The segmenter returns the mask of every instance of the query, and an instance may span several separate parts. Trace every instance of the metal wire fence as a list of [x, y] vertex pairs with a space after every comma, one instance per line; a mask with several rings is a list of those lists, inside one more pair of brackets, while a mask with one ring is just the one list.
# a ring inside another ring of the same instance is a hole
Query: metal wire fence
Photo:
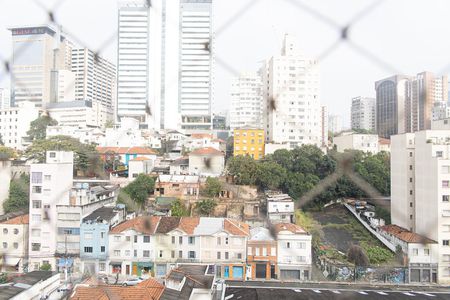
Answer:
[[[298, 0], [282, 0], [300, 13], [309, 15], [313, 18], [329, 27], [335, 31], [335, 38], [329, 41], [328, 45], [313, 59], [319, 62], [334, 54], [342, 44], [346, 44], [349, 48], [372, 64], [377, 66], [391, 74], [401, 73], [397, 67], [384, 59], [384, 54], [374, 53], [352, 37], [352, 30], [371, 13], [387, 1], [375, 0], [355, 14], [344, 23], [336, 21], [333, 17], [323, 13], [314, 7], [311, 2]], [[100, 45], [93, 50], [82, 35], [75, 34], [76, 30], [65, 24], [63, 19], [59, 17], [60, 9], [68, 0], [58, 0], [50, 7], [38, 0], [31, 0], [47, 16], [41, 23], [48, 23], [57, 28], [61, 27], [66, 36], [80, 46], [92, 49], [95, 53], [94, 57], [96, 62], [108, 47], [113, 47], [117, 42], [119, 32], [117, 28], [111, 28], [109, 32], [102, 37]], [[355, 172], [352, 165], [353, 159], [351, 154], [342, 154], [334, 157], [338, 163], [335, 172], [324, 179], [296, 203], [298, 208], [311, 201], [318, 195], [336, 182], [341, 176], [346, 176], [368, 195], [373, 198], [379, 198], [381, 194]], [[215, 56], [213, 60], [231, 76], [239, 76], [239, 67], [235, 66], [232, 61], [228, 61], [222, 57], [221, 53], [211, 53], [214, 48], [210, 45], [236, 22], [241, 19], [258, 4], [265, 0], [257, 0], [246, 2], [219, 27], [214, 29], [213, 40], [206, 44], [204, 50]], [[0, 57], [2, 68], [0, 75], [0, 83], [9, 78], [18, 86], [22, 85], [21, 79], [14, 78], [13, 65], [14, 57]], [[17, 57], [25, 53], [30, 44], [25, 43], [20, 47], [16, 49], [13, 56]], [[275, 97], [269, 104], [269, 109], [276, 111], [279, 106]], [[277, 93], [280, 94], [291, 86], [287, 84]], [[205, 164], [208, 169], [211, 163], [206, 159]], [[152, 8], [152, 1], [147, 0], [147, 5]], [[444, 66], [443, 72], [448, 71], [449, 66]], [[279, 1], [272, 1], [273, 6]], [[110, 5], [117, 5], [114, 1]], [[2, 4], [0, 1], [0, 9]]]

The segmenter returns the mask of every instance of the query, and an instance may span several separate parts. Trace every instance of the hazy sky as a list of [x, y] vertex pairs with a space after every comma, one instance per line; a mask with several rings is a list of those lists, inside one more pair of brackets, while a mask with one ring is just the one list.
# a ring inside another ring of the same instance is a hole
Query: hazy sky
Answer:
[[[226, 62], [234, 71], [257, 71], [261, 61], [279, 52], [283, 33], [288, 32], [296, 35], [304, 52], [309, 56], [316, 57], [333, 44], [340, 34], [336, 29], [299, 7], [303, 5], [312, 8], [341, 25], [345, 25], [356, 14], [374, 2], [362, 0], [214, 0], [214, 27], [219, 30], [215, 40], [215, 53], [219, 60]], [[349, 37], [356, 44], [366, 49], [401, 73], [414, 74], [426, 70], [441, 74], [448, 74], [450, 62], [450, 0], [374, 0], [381, 3], [359, 20], [349, 31]], [[345, 125], [349, 124], [350, 102], [353, 96], [374, 96], [374, 81], [391, 75], [395, 72], [363, 56], [343, 42], [321, 62], [321, 101], [329, 107], [330, 113], [343, 115]], [[90, 48], [97, 49], [117, 31], [117, 0], [65, 0], [56, 8], [55, 19], [65, 30], [73, 34]], [[17, 25], [46, 23], [48, 19], [47, 14], [32, 0], [0, 0], [0, 58], [11, 56], [11, 39], [8, 27]], [[235, 74], [216, 63], [215, 84], [215, 111], [221, 111], [229, 108], [229, 88], [230, 78]], [[116, 63], [116, 38], [103, 50], [102, 55]], [[49, 9], [61, 1], [41, 0], [40, 2]], [[0, 72], [0, 86], [8, 86], [3, 68]], [[233, 17], [246, 5], [251, 5], [238, 19]]]

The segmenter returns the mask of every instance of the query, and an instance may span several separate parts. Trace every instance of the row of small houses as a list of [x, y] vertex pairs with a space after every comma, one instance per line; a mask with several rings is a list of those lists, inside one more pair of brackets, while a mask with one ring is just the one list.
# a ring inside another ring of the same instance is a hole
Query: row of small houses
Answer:
[[[160, 278], [166, 276], [171, 270], [184, 264], [201, 264], [214, 268], [217, 278], [241, 280], [259, 279], [306, 280], [311, 279], [311, 235], [297, 225], [290, 223], [280, 223], [272, 225], [269, 229], [262, 227], [251, 228], [246, 223], [226, 218], [138, 216], [121, 222], [114, 226], [118, 218], [123, 216], [121, 209], [106, 206], [96, 210], [83, 219], [79, 233], [80, 244], [78, 253], [68, 252], [57, 260], [58, 271], [63, 271], [66, 267], [72, 272], [95, 274], [115, 274], [143, 276], [150, 276]], [[13, 219], [0, 223], [1, 230], [12, 233], [21, 225], [21, 236], [28, 237], [27, 217], [18, 217], [23, 224]], [[27, 255], [26, 251], [22, 251], [22, 257], [10, 258], [15, 254], [7, 245], [11, 268], [15, 266], [19, 258], [26, 265]], [[23, 241], [22, 247], [26, 247], [28, 241]], [[30, 265], [29, 272], [36, 268]], [[1, 264], [6, 267], [6, 260]]]

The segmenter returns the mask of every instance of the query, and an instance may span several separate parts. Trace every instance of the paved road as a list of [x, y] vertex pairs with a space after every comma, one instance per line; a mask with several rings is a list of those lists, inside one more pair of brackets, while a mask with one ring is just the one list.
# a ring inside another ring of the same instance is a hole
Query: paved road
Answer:
[[225, 299], [230, 300], [238, 299], [253, 300], [267, 300], [308, 299], [345, 300], [349, 299], [376, 300], [382, 299], [393, 300], [402, 300], [406, 299], [411, 300], [421, 299], [440, 300], [446, 300], [450, 299], [450, 293], [442, 292], [418, 292], [404, 291], [382, 290], [358, 290], [328, 289], [288, 288], [254, 287], [227, 287], [225, 295]]

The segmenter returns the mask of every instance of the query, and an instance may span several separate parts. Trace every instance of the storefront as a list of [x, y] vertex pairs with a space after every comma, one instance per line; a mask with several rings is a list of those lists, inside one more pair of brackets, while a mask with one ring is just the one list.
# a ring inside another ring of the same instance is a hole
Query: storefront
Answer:
[[153, 268], [154, 264], [151, 262], [133, 262], [132, 265], [132, 275], [141, 276], [147, 276], [152, 277], [154, 276], [154, 272]]
[[68, 274], [69, 273], [73, 272], [73, 263], [74, 259], [72, 258], [59, 258], [57, 264], [59, 273], [60, 272], [65, 272], [63, 271], [67, 269]]
[[120, 275], [122, 268], [122, 264], [121, 262], [117, 262], [114, 261], [110, 262], [111, 269], [111, 273], [119, 273]]
[[246, 274], [246, 266], [241, 264], [235, 264], [237, 265], [229, 264], [231, 265], [226, 265], [218, 266], [217, 269], [217, 276], [221, 278], [227, 279], [238, 280], [244, 280], [244, 274]]

